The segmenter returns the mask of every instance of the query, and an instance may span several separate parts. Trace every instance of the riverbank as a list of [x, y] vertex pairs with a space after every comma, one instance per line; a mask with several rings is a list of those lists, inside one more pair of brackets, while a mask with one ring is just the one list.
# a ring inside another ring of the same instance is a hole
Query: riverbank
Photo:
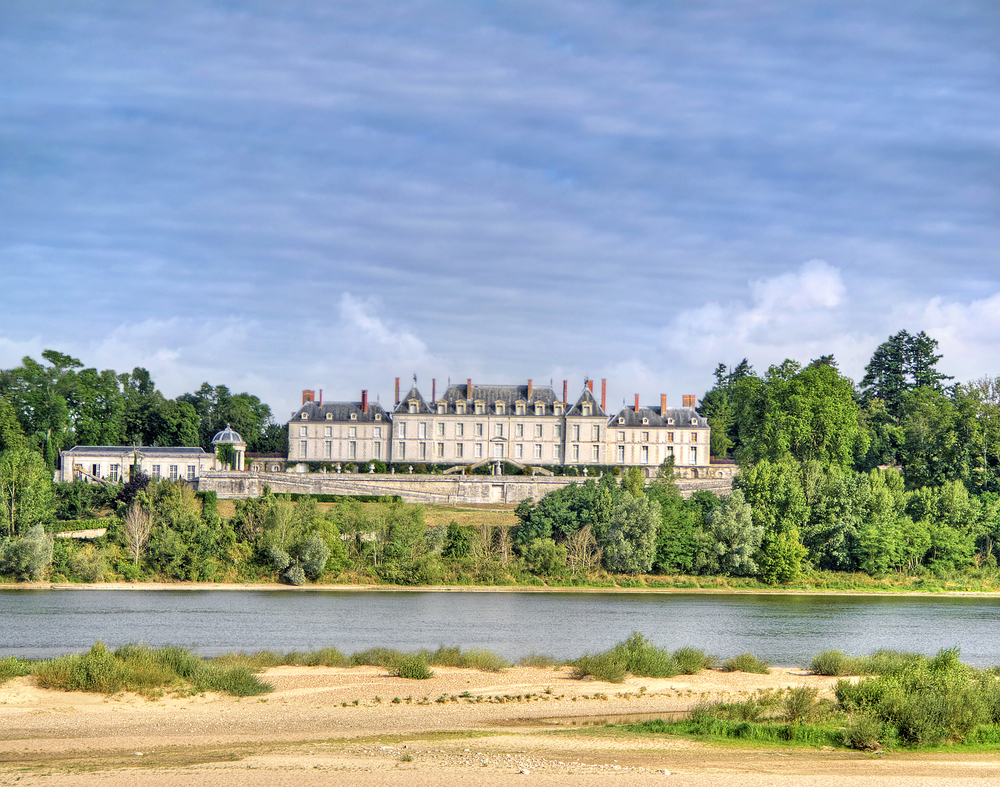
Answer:
[[718, 747], [668, 737], [613, 734], [592, 725], [685, 711], [701, 700], [738, 698], [762, 689], [810, 686], [829, 697], [836, 679], [812, 675], [800, 669], [775, 669], [769, 676], [710, 671], [667, 679], [632, 678], [621, 684], [574, 680], [566, 668], [514, 668], [498, 673], [439, 667], [429, 681], [412, 681], [389, 677], [380, 668], [287, 667], [270, 669], [261, 676], [276, 687], [269, 696], [238, 699], [210, 694], [150, 699], [125, 694], [112, 697], [40, 690], [30, 678], [18, 678], [0, 687], [0, 782], [26, 785], [101, 787], [137, 783], [169, 787], [192, 785], [320, 785], [346, 778], [359, 787], [384, 784], [414, 787], [465, 780], [484, 785], [506, 784], [515, 776], [546, 785], [648, 785], [649, 780], [691, 785], [803, 785], [960, 785], [1000, 779], [1000, 764], [994, 756], [957, 754], [865, 754], [845, 751], [785, 750]]
[[467, 593], [505, 593], [646, 594], [767, 595], [826, 596], [997, 597], [1000, 591], [856, 589], [765, 587], [757, 588], [741, 588], [721, 587], [705, 588], [671, 587], [540, 586], [530, 585], [496, 586], [472, 585], [426, 585], [422, 586], [373, 584], [314, 584], [295, 586], [277, 583], [150, 582], [68, 583], [33, 582], [0, 584], [0, 590], [134, 590], [207, 591], [356, 592]]

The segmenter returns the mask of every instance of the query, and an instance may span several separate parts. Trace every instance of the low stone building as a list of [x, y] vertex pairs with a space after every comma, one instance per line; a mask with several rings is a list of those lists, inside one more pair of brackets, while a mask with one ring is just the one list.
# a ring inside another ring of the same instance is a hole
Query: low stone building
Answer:
[[76, 446], [60, 453], [60, 467], [56, 475], [56, 480], [62, 482], [77, 480], [118, 483], [130, 479], [132, 468], [137, 466], [141, 471], [152, 478], [167, 478], [174, 481], [182, 480], [194, 483], [205, 473], [217, 469], [215, 456], [200, 447], [112, 446]]

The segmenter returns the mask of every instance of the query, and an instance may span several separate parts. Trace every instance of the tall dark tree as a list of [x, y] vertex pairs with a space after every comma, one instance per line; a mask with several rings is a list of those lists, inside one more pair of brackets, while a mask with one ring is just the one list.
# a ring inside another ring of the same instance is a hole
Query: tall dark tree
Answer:
[[891, 417], [898, 418], [902, 409], [904, 396], [908, 391], [918, 388], [928, 388], [940, 390], [943, 382], [952, 378], [938, 371], [936, 365], [942, 356], [936, 353], [937, 342], [922, 331], [914, 337], [903, 329], [878, 347], [866, 368], [866, 374], [861, 383], [863, 400], [867, 401], [873, 398], [881, 399]]

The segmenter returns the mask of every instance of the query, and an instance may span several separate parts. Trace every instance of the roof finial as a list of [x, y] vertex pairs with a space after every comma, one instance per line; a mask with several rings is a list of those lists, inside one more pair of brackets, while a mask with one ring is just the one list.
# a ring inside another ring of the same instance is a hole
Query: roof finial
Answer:
[[415, 373], [413, 373], [413, 382], [415, 388], [417, 384], [417, 374]]

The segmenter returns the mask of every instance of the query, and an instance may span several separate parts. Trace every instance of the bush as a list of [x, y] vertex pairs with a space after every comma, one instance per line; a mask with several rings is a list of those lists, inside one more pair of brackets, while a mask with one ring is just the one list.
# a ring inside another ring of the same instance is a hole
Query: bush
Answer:
[[784, 718], [791, 723], [798, 723], [809, 718], [818, 695], [818, 690], [814, 687], [807, 687], [803, 686], [789, 689], [784, 699]]
[[760, 674], [769, 674], [770, 670], [768, 663], [756, 657], [749, 653], [744, 653], [734, 658], [726, 660], [723, 664], [722, 671], [727, 672], [740, 672]]
[[881, 722], [867, 713], [853, 714], [848, 720], [844, 732], [844, 744], [850, 748], [866, 751], [876, 751], [881, 748], [880, 737], [882, 730]]
[[4, 538], [0, 543], [0, 573], [11, 575], [19, 579], [38, 580], [52, 561], [53, 551], [53, 540], [44, 530], [42, 524], [35, 524], [20, 538]]
[[696, 674], [705, 669], [711, 668], [715, 663], [715, 658], [708, 655], [703, 651], [689, 647], [683, 647], [673, 652], [673, 658], [677, 665], [680, 674], [686, 674], [691, 675]]
[[563, 663], [554, 657], [542, 654], [534, 654], [534, 653], [523, 657], [518, 661], [518, 665], [524, 667], [546, 668], [559, 666]]
[[857, 665], [856, 660], [837, 650], [828, 650], [822, 652], [813, 658], [809, 669], [817, 675], [842, 677], [841, 676], [856, 674]]
[[433, 671], [429, 669], [426, 658], [423, 654], [411, 654], [403, 656], [391, 672], [394, 675], [406, 679], [420, 680], [429, 679], [434, 675]]
[[612, 683], [620, 683], [624, 681], [627, 674], [626, 666], [611, 651], [594, 655], [587, 654], [571, 662], [573, 669], [573, 677], [580, 679], [588, 677], [593, 677], [599, 680]]

